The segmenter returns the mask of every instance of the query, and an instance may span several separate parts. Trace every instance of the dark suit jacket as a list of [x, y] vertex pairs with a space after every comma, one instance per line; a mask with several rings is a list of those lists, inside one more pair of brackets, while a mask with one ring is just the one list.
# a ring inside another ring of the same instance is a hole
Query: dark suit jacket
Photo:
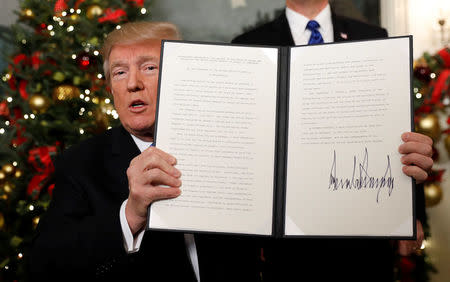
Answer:
[[[381, 239], [372, 240], [362, 239], [268, 239], [258, 241], [264, 252], [263, 281], [392, 281], [394, 259], [393, 242]], [[245, 44], [284, 46], [294, 46], [294, 42], [285, 13], [273, 21], [241, 35], [232, 40], [232, 43]], [[385, 29], [340, 16], [332, 13], [332, 19], [335, 41], [372, 39], [388, 37]], [[419, 187], [417, 191], [416, 205], [418, 218], [423, 221], [425, 217], [423, 190]]]
[[[65, 151], [56, 163], [56, 184], [51, 205], [39, 224], [33, 244], [31, 263], [31, 271], [35, 279], [44, 281], [57, 280], [61, 281], [74, 280], [105, 280], [122, 279], [132, 281], [142, 278], [148, 281], [196, 281], [186, 250], [183, 233], [150, 231], [146, 232], [139, 252], [130, 255], [125, 252], [119, 217], [119, 210], [122, 203], [128, 196], [128, 185], [126, 171], [131, 160], [141, 153], [130, 136], [122, 126], [108, 131], [104, 134], [86, 141]], [[255, 271], [258, 253], [248, 238], [213, 235], [195, 235], [198, 254], [201, 281], [256, 281], [259, 274]]]

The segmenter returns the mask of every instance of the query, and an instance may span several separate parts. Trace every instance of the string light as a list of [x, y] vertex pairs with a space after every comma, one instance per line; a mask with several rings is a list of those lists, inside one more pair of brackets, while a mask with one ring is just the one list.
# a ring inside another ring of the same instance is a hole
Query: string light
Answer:
[[81, 127], [79, 130], [80, 134], [84, 134], [84, 131]]
[[28, 114], [25, 114], [24, 117], [24, 119], [28, 119], [29, 118]]
[[14, 161], [13, 164], [13, 166], [17, 167], [18, 164], [17, 161]]
[[61, 20], [59, 23], [60, 26], [63, 26], [64, 24], [63, 20], [62, 22]]
[[8, 97], [7, 100], [7, 102], [11, 103], [13, 101], [12, 97]]
[[428, 243], [425, 239], [424, 241], [423, 239], [421, 247], [419, 248], [423, 250], [424, 249], [427, 247]]
[[74, 8], [72, 8], [68, 11], [70, 11], [70, 13], [74, 13], [75, 12]]
[[31, 119], [34, 119], [36, 116], [34, 114], [30, 114]]
[[55, 34], [54, 30], [53, 32], [52, 30], [50, 33], [51, 36], [54, 36]]
[[96, 50], [93, 52], [95, 56], [98, 56], [99, 55], [99, 51]]
[[116, 29], [121, 29], [121, 27], [122, 26], [118, 25], [117, 24]]
[[106, 98], [104, 102], [107, 104], [111, 103], [110, 102], [110, 99], [108, 98]]
[[99, 73], [97, 76], [98, 79], [101, 79], [102, 78], [102, 74]]
[[59, 19], [58, 17], [54, 16], [53, 15], [53, 20], [56, 21], [60, 20]]
[[4, 128], [0, 128], [0, 134], [4, 134], [5, 133], [5, 129]]
[[84, 93], [85, 91], [85, 94], [89, 95], [90, 94], [90, 90], [89, 89], [85, 89]]
[[19, 253], [18, 256], [19, 259], [22, 259], [23, 258], [23, 254], [21, 253]]
[[76, 13], [79, 14], [81, 13], [81, 9], [77, 9]]
[[85, 100], [87, 102], [89, 102], [90, 98], [91, 97], [85, 97], [84, 101]]
[[65, 17], [67, 14], [66, 10], [65, 12], [64, 10], [62, 13], [62, 17], [63, 15]]
[[10, 122], [9, 121], [5, 121], [5, 125], [9, 126], [10, 124]]
[[28, 42], [24, 39], [20, 42], [22, 42], [22, 44], [26, 44]]
[[80, 99], [84, 99], [85, 95], [84, 97], [84, 94], [80, 94]]
[[71, 58], [72, 56], [72, 59], [76, 59], [77, 58], [76, 54], [72, 54]]
[[71, 32], [75, 29], [74, 28], [73, 26], [69, 26], [67, 29], [67, 32]]
[[110, 126], [108, 126], [107, 130], [109, 130], [113, 127]]
[[53, 28], [53, 25], [48, 25], [47, 28], [50, 32]]
[[142, 13], [140, 14], [146, 14], [147, 11], [146, 8], [142, 8], [140, 12]]
[[30, 210], [28, 211], [33, 211], [34, 210], [34, 206], [31, 204], [30, 204], [28, 209]]
[[417, 93], [416, 96], [417, 99], [421, 99], [422, 98], [422, 94], [421, 93]]
[[435, 73], [431, 73], [430, 76], [431, 79], [435, 79], [436, 78], [436, 74]]

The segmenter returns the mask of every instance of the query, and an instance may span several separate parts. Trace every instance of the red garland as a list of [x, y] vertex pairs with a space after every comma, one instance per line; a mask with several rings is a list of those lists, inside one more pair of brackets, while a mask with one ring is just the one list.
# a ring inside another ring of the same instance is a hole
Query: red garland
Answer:
[[114, 10], [110, 8], [107, 8], [105, 11], [105, 16], [102, 17], [98, 19], [98, 22], [101, 23], [108, 21], [112, 22], [117, 23], [124, 17], [126, 18], [127, 15], [125, 11], [124, 10], [119, 8], [119, 9]]
[[450, 49], [444, 48], [438, 52], [438, 54], [442, 60], [445, 68], [450, 68]]
[[28, 161], [34, 168], [38, 173], [31, 180], [28, 185], [27, 190], [27, 194], [31, 196], [35, 191], [37, 192], [34, 196], [35, 199], [44, 186], [46, 180], [54, 171], [54, 165], [52, 161], [51, 156], [56, 155], [57, 151], [56, 146], [43, 146], [30, 150], [29, 153]]
[[66, 3], [65, 4], [65, 0], [57, 0], [54, 7], [54, 12], [57, 13], [61, 12], [67, 9], [68, 7]]
[[135, 5], [141, 7], [143, 7], [144, 3], [144, 0], [125, 0], [128, 2], [134, 2]]
[[426, 182], [431, 182], [429, 183], [436, 182], [442, 182], [442, 177], [445, 171], [445, 169], [440, 169], [442, 170], [432, 170], [427, 179]]
[[441, 99], [442, 94], [446, 93], [449, 89], [450, 79], [450, 69], [444, 69], [440, 74], [437, 80], [433, 81], [431, 86], [433, 89], [430, 102], [434, 104], [438, 103]]

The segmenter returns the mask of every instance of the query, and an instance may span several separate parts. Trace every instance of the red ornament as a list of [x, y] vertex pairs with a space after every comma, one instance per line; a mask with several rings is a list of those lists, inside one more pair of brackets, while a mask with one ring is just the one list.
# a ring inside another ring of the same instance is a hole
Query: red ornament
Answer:
[[450, 68], [450, 48], [444, 48], [438, 52], [438, 57], [439, 55], [440, 60], [445, 68]]
[[85, 70], [89, 68], [90, 66], [95, 64], [94, 60], [95, 59], [88, 54], [90, 53], [84, 52], [77, 56], [77, 62], [78, 66], [81, 70]]
[[27, 194], [30, 195], [34, 194], [35, 199], [44, 186], [45, 182], [48, 178], [54, 171], [54, 165], [52, 160], [52, 156], [55, 156], [57, 152], [56, 146], [43, 146], [30, 150], [29, 153], [28, 161], [34, 168], [38, 172], [31, 180], [27, 188]]

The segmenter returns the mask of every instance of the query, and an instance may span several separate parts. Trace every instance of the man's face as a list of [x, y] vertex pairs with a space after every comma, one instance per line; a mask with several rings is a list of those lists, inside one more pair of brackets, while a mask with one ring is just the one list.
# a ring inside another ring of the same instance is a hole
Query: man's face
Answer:
[[119, 115], [122, 124], [127, 131], [140, 138], [147, 141], [152, 141], [153, 127], [155, 119], [158, 75], [160, 52], [160, 40], [149, 40], [138, 43], [127, 45], [115, 45], [110, 52], [109, 63], [111, 90], [114, 100], [115, 108]]

